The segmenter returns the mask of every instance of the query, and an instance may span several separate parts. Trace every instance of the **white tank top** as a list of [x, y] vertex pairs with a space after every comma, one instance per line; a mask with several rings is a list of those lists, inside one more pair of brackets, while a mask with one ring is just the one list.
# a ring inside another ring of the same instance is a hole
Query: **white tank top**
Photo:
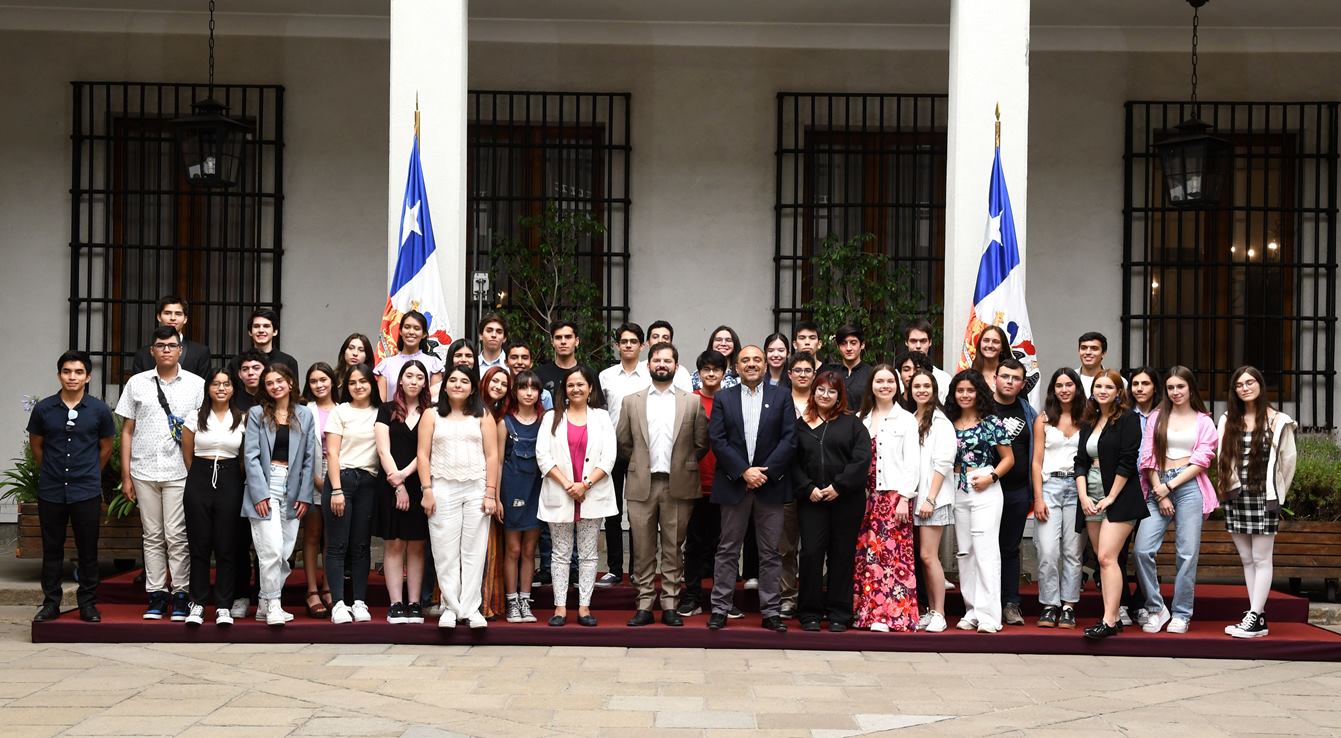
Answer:
[[1190, 457], [1195, 446], [1197, 435], [1197, 429], [1195, 421], [1182, 431], [1175, 431], [1171, 423], [1166, 428], [1166, 459], [1182, 459]]
[[1046, 477], [1054, 472], [1069, 471], [1073, 470], [1079, 442], [1079, 432], [1074, 432], [1069, 438], [1058, 428], [1049, 424], [1044, 424], [1045, 440], [1042, 474]]
[[436, 416], [432, 441], [431, 470], [432, 477], [454, 481], [467, 481], [482, 480], [486, 478], [486, 461], [483, 449], [480, 419], [454, 414], [448, 417]]

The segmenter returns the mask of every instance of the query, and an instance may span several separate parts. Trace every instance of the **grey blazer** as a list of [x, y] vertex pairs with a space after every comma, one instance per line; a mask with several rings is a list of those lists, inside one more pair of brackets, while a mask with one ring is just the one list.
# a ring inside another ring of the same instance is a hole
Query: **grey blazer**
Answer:
[[[318, 447], [313, 414], [305, 406], [297, 405], [291, 409], [298, 427], [291, 429], [289, 441], [289, 473], [286, 483], [286, 498], [291, 519], [296, 517], [295, 502], [313, 503], [313, 499]], [[270, 455], [274, 444], [275, 432], [262, 419], [263, 407], [255, 406], [248, 411], [244, 444], [246, 483], [241, 515], [253, 519], [261, 519], [254, 508], [256, 504], [270, 497], [269, 484], [271, 462]]]

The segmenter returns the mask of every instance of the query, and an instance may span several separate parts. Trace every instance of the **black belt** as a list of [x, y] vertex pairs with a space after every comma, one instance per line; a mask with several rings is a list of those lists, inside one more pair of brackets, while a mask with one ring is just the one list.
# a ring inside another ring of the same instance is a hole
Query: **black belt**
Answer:
[[651, 478], [659, 480], [668, 480], [671, 475], [667, 472], [651, 472]]
[[1058, 478], [1069, 479], [1074, 478], [1077, 476], [1074, 470], [1067, 470], [1065, 471], [1054, 471], [1049, 474], [1049, 478]]

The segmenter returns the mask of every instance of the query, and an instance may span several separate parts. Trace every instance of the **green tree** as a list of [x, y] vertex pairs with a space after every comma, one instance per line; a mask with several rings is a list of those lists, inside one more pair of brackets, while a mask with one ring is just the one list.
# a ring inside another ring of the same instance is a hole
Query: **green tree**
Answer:
[[550, 354], [549, 327], [556, 320], [570, 320], [577, 325], [580, 339], [579, 360], [598, 368], [613, 362], [609, 331], [600, 309], [603, 293], [599, 284], [591, 278], [589, 258], [580, 255], [600, 251], [599, 245], [606, 232], [603, 225], [584, 211], [561, 209], [551, 202], [541, 216], [523, 216], [518, 221], [522, 231], [518, 239], [496, 239], [492, 250], [493, 272], [490, 277], [494, 284], [506, 286], [495, 308], [508, 320], [510, 338], [526, 342], [538, 355]]
[[[892, 360], [903, 348], [902, 331], [907, 322], [918, 317], [926, 317], [935, 325], [939, 323], [940, 307], [926, 308], [926, 298], [915, 286], [914, 274], [906, 268], [894, 266], [886, 254], [869, 250], [866, 245], [876, 240], [873, 234], [865, 233], [844, 241], [832, 234], [821, 243], [811, 263], [813, 270], [812, 299], [802, 305], [802, 311], [819, 324], [821, 334], [828, 344], [838, 328], [848, 322], [863, 328], [866, 346], [864, 360], [870, 363]], [[939, 343], [939, 336], [933, 336], [933, 341]]]

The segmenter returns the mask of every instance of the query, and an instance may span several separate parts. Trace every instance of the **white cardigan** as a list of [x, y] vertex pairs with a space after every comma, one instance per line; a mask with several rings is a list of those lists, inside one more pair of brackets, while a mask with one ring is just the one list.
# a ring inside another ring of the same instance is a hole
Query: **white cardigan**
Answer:
[[936, 409], [927, 436], [921, 444], [919, 462], [920, 480], [917, 491], [917, 507], [927, 500], [930, 494], [934, 473], [942, 473], [944, 480], [935, 500], [935, 508], [951, 505], [954, 500], [955, 480], [953, 475], [954, 463], [958, 448], [954, 426], [942, 411]]
[[[571, 454], [567, 439], [568, 427], [566, 419], [561, 420], [556, 430], [551, 433], [555, 410], [550, 410], [542, 418], [536, 444], [536, 457], [539, 471], [543, 479], [539, 500], [538, 519], [551, 523], [570, 523], [574, 521], [575, 503], [560, 484], [547, 475], [556, 466], [571, 480], [573, 473]], [[591, 487], [581, 505], [581, 519], [602, 519], [618, 513], [613, 482], [610, 475], [616, 461], [617, 450], [615, 429], [606, 410], [587, 408], [587, 443], [584, 464], [584, 476], [590, 478], [592, 469], [599, 468], [606, 474]]]
[[[875, 487], [876, 491], [894, 491], [904, 498], [916, 498], [919, 482], [919, 469], [920, 453], [916, 417], [896, 403], [891, 413], [884, 418], [875, 437], [875, 450], [874, 459], [876, 479]], [[873, 413], [862, 418], [868, 432], [872, 425]]]
[[[1297, 456], [1295, 440], [1295, 432], [1297, 425], [1288, 415], [1279, 411], [1273, 411], [1268, 421], [1268, 426], [1272, 433], [1272, 440], [1265, 479], [1268, 498], [1275, 498], [1280, 504], [1284, 503], [1295, 473]], [[1240, 459], [1234, 459], [1234, 475], [1229, 481], [1228, 490], [1238, 490], [1241, 485], [1238, 475]], [[1220, 441], [1220, 448], [1224, 449], [1224, 439], [1227, 414], [1222, 414], [1218, 424], [1218, 433]]]

